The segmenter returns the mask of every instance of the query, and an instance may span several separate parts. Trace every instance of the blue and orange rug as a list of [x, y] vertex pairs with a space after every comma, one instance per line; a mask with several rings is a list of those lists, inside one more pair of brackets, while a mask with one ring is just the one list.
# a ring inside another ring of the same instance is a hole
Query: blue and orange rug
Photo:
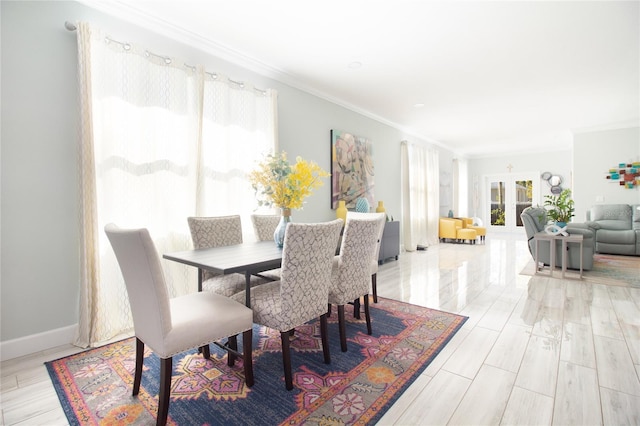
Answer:
[[[349, 313], [347, 328], [349, 352], [340, 352], [336, 311], [329, 320], [331, 364], [323, 364], [318, 322], [312, 322], [298, 328], [291, 343], [294, 380], [294, 390], [286, 391], [284, 383], [279, 332], [254, 325], [254, 365], [255, 385], [251, 388], [245, 387], [241, 360], [232, 368], [227, 367], [225, 352], [211, 344], [211, 360], [206, 360], [194, 350], [175, 357], [168, 424], [184, 425], [343, 424], [365, 424], [377, 421], [420, 374], [466, 321], [466, 317], [387, 299], [379, 298], [379, 304], [371, 304], [373, 336], [367, 335], [364, 320], [355, 320]], [[159, 384], [159, 359], [149, 350], [145, 355], [140, 395], [131, 397], [135, 350], [132, 338], [45, 363], [70, 425], [119, 424], [149, 424], [155, 422]]]

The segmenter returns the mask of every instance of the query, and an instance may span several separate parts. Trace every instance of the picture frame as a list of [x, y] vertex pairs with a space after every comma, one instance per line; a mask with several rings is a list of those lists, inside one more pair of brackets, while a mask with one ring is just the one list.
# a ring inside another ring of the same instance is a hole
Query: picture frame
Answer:
[[343, 200], [348, 209], [355, 209], [357, 198], [366, 198], [370, 205], [375, 205], [374, 190], [375, 186], [374, 182], [375, 172], [373, 160], [373, 142], [365, 137], [355, 135], [349, 132], [338, 130], [331, 130], [331, 179], [332, 183], [331, 196], [331, 209], [336, 209], [339, 201]]

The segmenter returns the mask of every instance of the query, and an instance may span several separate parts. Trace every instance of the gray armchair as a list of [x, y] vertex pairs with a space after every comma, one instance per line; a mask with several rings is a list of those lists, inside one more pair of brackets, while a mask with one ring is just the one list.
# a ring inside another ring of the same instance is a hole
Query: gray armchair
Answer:
[[[527, 207], [521, 214], [521, 218], [525, 228], [528, 240], [528, 246], [531, 254], [535, 259], [535, 243], [533, 238], [536, 233], [543, 232], [548, 221], [545, 208], [540, 207]], [[570, 234], [583, 234], [583, 253], [582, 258], [583, 266], [583, 270], [591, 270], [593, 266], [594, 242], [594, 233], [586, 224], [574, 223], [567, 224], [567, 232]], [[572, 244], [568, 246], [568, 263], [567, 268], [572, 269], [580, 269], [580, 251], [578, 245]], [[546, 265], [550, 265], [550, 249], [549, 244], [543, 242], [538, 245], [539, 254], [538, 259]], [[556, 240], [556, 256], [555, 265], [562, 266], [562, 244], [560, 240]]]

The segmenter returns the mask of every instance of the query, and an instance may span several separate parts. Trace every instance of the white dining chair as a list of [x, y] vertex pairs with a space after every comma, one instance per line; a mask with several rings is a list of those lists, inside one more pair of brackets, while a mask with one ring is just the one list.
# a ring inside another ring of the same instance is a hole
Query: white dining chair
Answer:
[[[364, 308], [368, 335], [372, 334], [371, 321], [369, 309], [369, 291], [371, 279], [371, 264], [377, 241], [381, 218], [380, 217], [347, 218], [342, 238], [339, 256], [334, 256], [331, 283], [328, 301], [330, 305], [335, 304], [338, 308], [338, 317], [341, 351], [347, 351], [345, 314], [344, 306], [351, 303], [359, 305], [358, 300], [364, 295]], [[359, 309], [358, 305], [353, 309]]]
[[[243, 244], [241, 219], [239, 215], [231, 215], [229, 216], [205, 217], [188, 217], [188, 223], [194, 248], [198, 249]], [[198, 291], [209, 291], [229, 297], [246, 289], [246, 279], [244, 274], [237, 273], [222, 275], [218, 275], [206, 270], [199, 270], [198, 285]], [[249, 283], [253, 287], [262, 284], [271, 280], [252, 275]]]
[[280, 220], [281, 216], [279, 215], [268, 215], [252, 214], [251, 217], [253, 227], [256, 238], [259, 241], [269, 241], [274, 239], [274, 233], [277, 226]]
[[[283, 364], [286, 389], [290, 391], [293, 387], [290, 348], [290, 336], [295, 328], [315, 318], [320, 318], [321, 338], [325, 364], [330, 362], [327, 326], [327, 303], [332, 266], [332, 262], [342, 226], [342, 220], [338, 219], [330, 222], [320, 223], [289, 223], [284, 239], [281, 280], [261, 285], [251, 290], [251, 304], [254, 322], [279, 331], [281, 336]], [[233, 296], [234, 300], [241, 302], [245, 297], [244, 293], [239, 293]]]
[[121, 229], [113, 224], [107, 224], [105, 231], [113, 249], [124, 279], [132, 314], [136, 344], [133, 396], [138, 395], [141, 381], [145, 345], [149, 346], [160, 359], [160, 381], [157, 425], [165, 425], [169, 409], [172, 369], [172, 356], [199, 347], [205, 358], [210, 359], [209, 344], [242, 333], [243, 337], [243, 355], [229, 348], [228, 363], [232, 364], [236, 355], [242, 355], [246, 386], [251, 387], [254, 382], [252, 360], [252, 311], [243, 304], [217, 294], [208, 292], [198, 292], [170, 299], [158, 253], [147, 229]]

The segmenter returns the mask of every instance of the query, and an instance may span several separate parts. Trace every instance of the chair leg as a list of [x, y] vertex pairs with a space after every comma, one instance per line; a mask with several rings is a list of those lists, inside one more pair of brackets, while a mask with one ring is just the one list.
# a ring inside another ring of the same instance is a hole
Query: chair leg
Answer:
[[[233, 336], [229, 336], [228, 341], [228, 346], [235, 351], [237, 351], [238, 347], [237, 342], [237, 337], [238, 336], [234, 335]], [[229, 351], [230, 352], [227, 352], [228, 357], [228, 361], [227, 363], [229, 367], [231, 367], [235, 364], [235, 360], [236, 356], [234, 353]]]
[[368, 336], [372, 334], [372, 330], [370, 314], [369, 303], [369, 296], [367, 293], [364, 297], [364, 309], [367, 327]]
[[371, 279], [372, 277], [372, 285], [373, 299], [374, 303], [378, 303], [377, 288], [377, 273], [373, 273]]
[[245, 382], [247, 387], [252, 387], [254, 383], [253, 369], [252, 360], [252, 329], [243, 332], [243, 362], [245, 377]]
[[328, 307], [327, 313], [329, 317], [330, 315], [331, 317], [332, 310], [332, 306], [329, 302]]
[[322, 343], [324, 359], [325, 364], [330, 364], [331, 360], [330, 359], [330, 352], [328, 338], [327, 315], [323, 314], [320, 318], [321, 339]]
[[160, 381], [159, 398], [156, 426], [162, 426], [166, 425], [170, 400], [171, 379], [172, 373], [172, 357], [161, 359]]
[[201, 352], [203, 356], [204, 359], [210, 359], [210, 349], [209, 345], [201, 346], [199, 352]]
[[355, 300], [354, 298], [353, 307], [354, 305], [353, 315], [355, 319], [359, 319], [361, 318], [360, 311], [360, 298], [356, 298]]
[[282, 352], [284, 373], [285, 375], [285, 381], [286, 389], [289, 390], [293, 389], [292, 378], [291, 363], [289, 335], [289, 331], [281, 332]]
[[344, 305], [338, 305], [338, 315], [339, 329], [341, 348], [342, 353], [347, 351], [346, 331], [345, 318], [344, 309]]
[[141, 381], [142, 370], [143, 366], [144, 354], [144, 344], [141, 340], [136, 337], [136, 353], [135, 364], [134, 377], [133, 390], [132, 395], [134, 396], [138, 395]]

